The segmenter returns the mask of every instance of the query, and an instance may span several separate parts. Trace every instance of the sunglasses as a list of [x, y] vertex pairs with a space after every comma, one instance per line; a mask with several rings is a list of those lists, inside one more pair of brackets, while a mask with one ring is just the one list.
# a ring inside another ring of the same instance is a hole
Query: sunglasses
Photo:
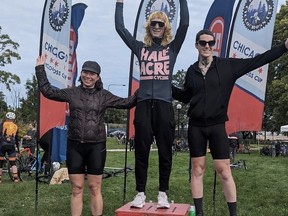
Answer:
[[213, 47], [215, 44], [216, 43], [215, 40], [209, 41], [200, 40], [197, 42], [200, 46], [205, 47], [207, 43], [209, 46], [209, 47]]
[[165, 23], [161, 21], [151, 21], [150, 24], [151, 27], [155, 27], [156, 25], [157, 23], [159, 27], [162, 28], [165, 26]]

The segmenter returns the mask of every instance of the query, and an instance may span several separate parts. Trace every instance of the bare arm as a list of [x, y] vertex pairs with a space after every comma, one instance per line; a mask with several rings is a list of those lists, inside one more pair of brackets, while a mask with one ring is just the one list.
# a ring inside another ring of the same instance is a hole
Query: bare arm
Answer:
[[288, 48], [288, 37], [285, 42], [285, 46], [287, 50]]

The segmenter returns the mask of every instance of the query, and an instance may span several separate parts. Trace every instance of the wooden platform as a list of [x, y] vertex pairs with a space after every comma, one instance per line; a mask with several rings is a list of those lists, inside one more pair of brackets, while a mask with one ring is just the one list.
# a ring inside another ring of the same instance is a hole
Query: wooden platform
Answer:
[[115, 211], [115, 216], [160, 216], [158, 215], [167, 216], [188, 216], [188, 213], [190, 206], [189, 204], [179, 204], [175, 203], [171, 204], [169, 209], [157, 209], [157, 203], [146, 203], [144, 207], [140, 209], [136, 208], [130, 208], [130, 203], [126, 204]]

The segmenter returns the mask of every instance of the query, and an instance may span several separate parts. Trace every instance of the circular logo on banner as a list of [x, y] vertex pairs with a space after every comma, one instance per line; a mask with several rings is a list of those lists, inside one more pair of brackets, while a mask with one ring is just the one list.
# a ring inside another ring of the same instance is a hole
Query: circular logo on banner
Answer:
[[246, 2], [244, 6], [243, 15], [243, 21], [246, 28], [252, 31], [257, 31], [265, 27], [270, 21], [272, 16], [273, 16], [274, 6], [273, 0], [246, 0]]
[[52, 0], [49, 7], [49, 22], [51, 27], [56, 31], [61, 31], [62, 28], [66, 21], [68, 17], [69, 11], [67, 0]]
[[176, 9], [175, 3], [174, 0], [151, 0], [147, 3], [146, 7], [145, 14], [146, 21], [147, 20], [150, 14], [155, 11], [161, 11], [166, 13], [167, 17], [168, 17], [170, 22], [172, 22], [175, 17]]

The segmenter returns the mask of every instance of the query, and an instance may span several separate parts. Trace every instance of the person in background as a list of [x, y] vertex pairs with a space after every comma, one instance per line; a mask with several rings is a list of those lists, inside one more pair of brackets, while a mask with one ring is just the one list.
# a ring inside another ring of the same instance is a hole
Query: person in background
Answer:
[[159, 164], [159, 187], [157, 208], [170, 208], [170, 204], [166, 193], [169, 189], [169, 183], [172, 165], [172, 148], [174, 137], [175, 125], [174, 112], [172, 104], [172, 100], [171, 85], [174, 65], [179, 52], [186, 36], [189, 24], [189, 14], [186, 0], [180, 0], [180, 23], [174, 38], [173, 38], [171, 25], [168, 17], [166, 13], [162, 11], [155, 11], [150, 14], [144, 27], [146, 32], [143, 42], [135, 39], [125, 27], [123, 17], [124, 0], [116, 0], [115, 21], [115, 27], [117, 32], [125, 43], [137, 57], [140, 68], [140, 84], [134, 120], [135, 132], [134, 142], [135, 144], [135, 165], [136, 191], [138, 192], [131, 203], [131, 207], [141, 208], [145, 205], [146, 195], [145, 191], [146, 189], [148, 164], [151, 145], [155, 135], [156, 143], [158, 148]]
[[220, 58], [212, 55], [213, 47], [215, 44], [215, 36], [210, 30], [204, 29], [197, 33], [195, 42], [195, 46], [199, 54], [198, 60], [188, 68], [186, 75], [183, 90], [172, 86], [173, 97], [178, 100], [185, 103], [190, 103], [187, 115], [189, 117], [188, 138], [192, 166], [191, 183], [191, 189], [197, 216], [203, 216], [203, 181], [206, 163], [205, 160], [207, 145], [208, 141], [213, 160], [213, 165], [220, 179], [226, 201], [228, 205], [230, 216], [237, 216], [236, 201], [236, 187], [232, 175], [230, 167], [229, 141], [225, 127], [225, 123], [228, 119], [227, 113], [230, 96], [234, 85], [237, 79], [249, 72], [254, 70], [278, 58], [288, 50], [288, 38], [285, 43], [253, 58], [240, 59], [234, 58]]
[[104, 89], [100, 75], [101, 69], [99, 64], [94, 61], [87, 61], [83, 64], [80, 76], [80, 85], [74, 87], [62, 89], [57, 89], [53, 88], [47, 78], [44, 66], [46, 58], [43, 54], [37, 58], [35, 68], [39, 89], [44, 96], [52, 100], [69, 103], [70, 115], [68, 126], [67, 155], [66, 165], [68, 169], [69, 177], [72, 186], [71, 205], [71, 216], [78, 216], [82, 214], [83, 204], [83, 194], [85, 182], [85, 174], [87, 174], [88, 185], [90, 193], [90, 203], [91, 215], [98, 216], [102, 215], [103, 211], [103, 202], [101, 190], [102, 176], [106, 159], [106, 133], [104, 121], [105, 110], [110, 107], [126, 109], [131, 108], [136, 104], [137, 90], [134, 95], [128, 98], [122, 98], [114, 95], [110, 92]]
[[44, 176], [49, 179], [51, 176], [51, 170], [52, 162], [51, 164], [52, 140], [53, 128], [52, 128], [43, 134], [39, 140], [39, 146], [42, 148], [43, 152], [41, 159], [41, 172], [44, 171]]
[[18, 127], [16, 123], [15, 122], [16, 117], [15, 113], [11, 112], [7, 112], [6, 115], [6, 120], [1, 127], [2, 127], [0, 145], [0, 184], [2, 181], [3, 165], [5, 158], [6, 154], [8, 155], [8, 159], [12, 169], [13, 177], [13, 181], [16, 183], [20, 182], [19, 181], [18, 170], [15, 162], [16, 160], [16, 149], [15, 147], [16, 145], [19, 153]]
[[28, 129], [26, 133], [23, 137], [22, 142], [22, 147], [25, 148], [29, 148], [32, 154], [36, 153], [35, 152], [36, 142], [36, 129], [32, 123], [29, 123], [28, 125]]

